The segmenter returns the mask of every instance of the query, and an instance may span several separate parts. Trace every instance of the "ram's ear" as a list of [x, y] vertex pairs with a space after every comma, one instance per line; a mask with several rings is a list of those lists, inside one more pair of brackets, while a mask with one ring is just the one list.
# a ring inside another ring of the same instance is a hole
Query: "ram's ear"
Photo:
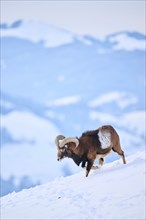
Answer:
[[64, 147], [67, 149], [68, 147], [68, 145], [66, 143]]

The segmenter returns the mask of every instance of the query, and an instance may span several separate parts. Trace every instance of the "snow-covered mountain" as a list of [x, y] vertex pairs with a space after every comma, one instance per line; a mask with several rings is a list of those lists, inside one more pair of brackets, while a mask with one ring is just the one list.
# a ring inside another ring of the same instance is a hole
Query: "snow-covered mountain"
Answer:
[[[75, 165], [71, 160], [65, 160], [61, 163], [56, 162], [56, 148], [54, 144], [55, 135], [62, 134], [66, 136], [80, 136], [82, 132], [99, 127], [102, 124], [110, 124], [114, 126], [120, 135], [122, 146], [127, 156], [144, 148], [145, 138], [145, 47], [146, 37], [140, 33], [124, 31], [119, 33], [114, 33], [102, 40], [96, 39], [90, 36], [79, 36], [62, 29], [44, 23], [31, 21], [23, 21], [19, 20], [11, 24], [1, 24], [1, 56], [0, 60], [1, 70], [1, 151], [1, 164], [2, 168], [1, 177], [2, 188], [1, 195], [5, 195], [9, 192], [16, 191], [41, 183], [49, 181], [59, 176], [66, 176], [77, 172], [81, 169]], [[106, 160], [107, 162], [112, 161], [119, 157], [112, 153]]]
[[145, 214], [145, 152], [140, 152], [126, 158], [128, 164], [124, 165], [118, 160], [105, 165], [100, 169], [95, 171], [91, 171], [87, 178], [84, 176], [85, 172], [83, 171], [77, 174], [67, 177], [63, 177], [57, 178], [53, 181], [49, 182], [46, 184], [22, 191], [18, 193], [14, 192], [6, 196], [1, 198], [1, 216], [3, 220], [10, 219], [27, 219], [31, 220], [38, 219], [102, 219], [119, 219], [131, 220], [138, 219], [143, 220], [146, 218]]

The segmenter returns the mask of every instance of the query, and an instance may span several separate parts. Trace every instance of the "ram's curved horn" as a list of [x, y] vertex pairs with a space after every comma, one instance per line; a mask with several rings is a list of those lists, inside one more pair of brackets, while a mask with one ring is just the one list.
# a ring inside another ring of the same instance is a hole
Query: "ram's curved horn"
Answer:
[[77, 138], [67, 137], [69, 138], [65, 138], [61, 141], [59, 143], [60, 148], [64, 147], [65, 145], [66, 144], [72, 142], [76, 144], [76, 148], [79, 144], [79, 140]]
[[62, 135], [58, 135], [55, 139], [55, 143], [58, 148], [58, 146], [61, 139], [62, 141], [65, 137]]

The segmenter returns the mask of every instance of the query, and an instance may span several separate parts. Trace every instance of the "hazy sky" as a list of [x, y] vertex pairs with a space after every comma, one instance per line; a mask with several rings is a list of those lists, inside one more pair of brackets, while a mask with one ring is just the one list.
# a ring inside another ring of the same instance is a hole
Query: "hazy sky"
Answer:
[[16, 20], [21, 19], [44, 21], [48, 23], [82, 35], [89, 34], [97, 37], [101, 37], [114, 32], [126, 30], [133, 31], [138, 31], [145, 34], [145, 0], [122, 0], [112, 1], [108, 0], [94, 1], [58, 1], [49, 1], [37, 0], [39, 1], [31, 0], [21, 0], [17, 1], [9, 0], [1, 0], [1, 22], [6, 22], [11, 23]]

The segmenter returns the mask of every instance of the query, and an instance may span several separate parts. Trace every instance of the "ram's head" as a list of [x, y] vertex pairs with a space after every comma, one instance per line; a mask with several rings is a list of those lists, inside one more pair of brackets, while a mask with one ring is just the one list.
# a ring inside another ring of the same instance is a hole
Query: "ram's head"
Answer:
[[77, 147], [79, 144], [79, 142], [77, 138], [70, 138], [72, 137], [66, 138], [62, 135], [58, 135], [55, 139], [55, 143], [57, 147], [58, 152], [57, 153], [57, 159], [58, 161], [66, 157], [70, 157], [72, 153], [72, 145], [73, 143], [73, 147]]

